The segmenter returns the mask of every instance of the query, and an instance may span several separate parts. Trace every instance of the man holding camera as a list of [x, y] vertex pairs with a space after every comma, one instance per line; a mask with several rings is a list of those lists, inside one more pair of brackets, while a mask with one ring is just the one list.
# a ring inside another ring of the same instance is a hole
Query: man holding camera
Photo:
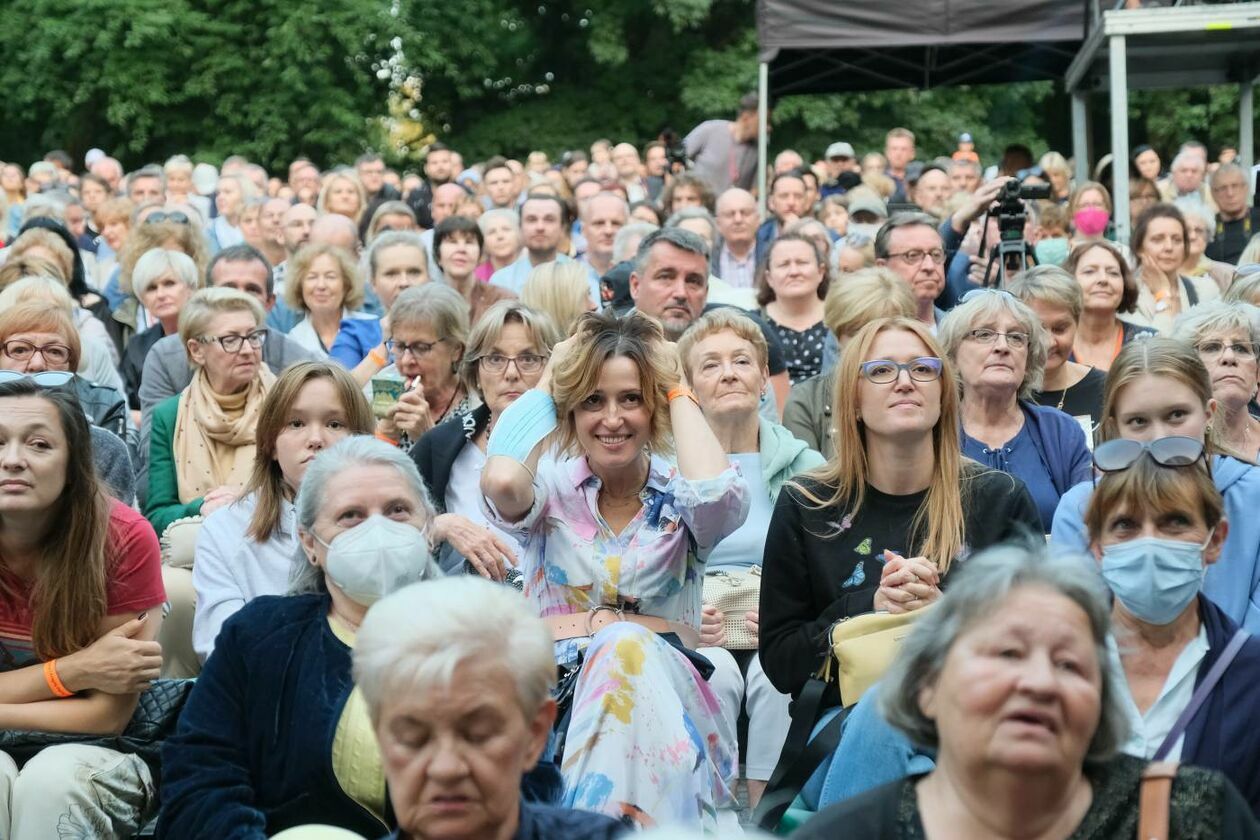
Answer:
[[740, 99], [736, 120], [708, 120], [693, 128], [684, 140], [686, 153], [693, 163], [692, 171], [707, 181], [716, 195], [734, 185], [751, 191], [756, 176], [758, 128], [758, 99], [756, 94], [749, 94]]

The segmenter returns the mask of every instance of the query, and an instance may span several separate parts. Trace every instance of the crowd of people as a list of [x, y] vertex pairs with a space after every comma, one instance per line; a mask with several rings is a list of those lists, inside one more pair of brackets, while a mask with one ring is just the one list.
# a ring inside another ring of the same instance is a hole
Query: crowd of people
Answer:
[[[799, 836], [1117, 837], [1136, 831], [1145, 763], [1180, 759], [1170, 794], [1176, 837], [1260, 837], [1259, 682], [1260, 531], [1247, 513], [1260, 503], [1260, 220], [1251, 173], [1189, 141], [1165, 161], [1149, 146], [1079, 182], [1063, 155], [1010, 146], [986, 168], [969, 133], [946, 155], [920, 162], [913, 131], [894, 127], [879, 152], [836, 140], [817, 157], [779, 149], [765, 184], [756, 184], [756, 98], [680, 137], [473, 162], [435, 141], [417, 172], [394, 169], [370, 151], [345, 167], [298, 158], [278, 173], [238, 156], [213, 166], [180, 155], [128, 171], [101, 150], [0, 165], [0, 732], [0, 837], [318, 837], [335, 827], [362, 838], [603, 838], [662, 827], [736, 837], [773, 777], [799, 697], [826, 660], [832, 626], [872, 611], [913, 617], [913, 630], [883, 681], [855, 703], [828, 685], [825, 706], [846, 708], [842, 738], [797, 801], [816, 813]], [[988, 259], [1000, 237], [994, 206], [1013, 180], [1050, 196], [1021, 202], [1028, 262], [1003, 278]], [[167, 686], [184, 686], [160, 736], [136, 734]], [[1111, 195], [1129, 192], [1133, 239], [1116, 242]]]

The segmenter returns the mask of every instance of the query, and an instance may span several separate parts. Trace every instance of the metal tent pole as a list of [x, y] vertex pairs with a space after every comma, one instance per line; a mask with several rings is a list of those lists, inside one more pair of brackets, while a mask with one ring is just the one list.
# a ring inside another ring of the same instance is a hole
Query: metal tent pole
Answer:
[[1254, 85], [1249, 71], [1240, 86], [1240, 120], [1239, 157], [1250, 186], [1249, 196], [1255, 192], [1252, 174], [1252, 168], [1254, 161]]
[[760, 216], [764, 218], [766, 211], [766, 186], [768, 142], [769, 66], [767, 62], [760, 62], [759, 67], [758, 98], [758, 158], [756, 191]]
[[1125, 35], [1111, 35], [1109, 39], [1109, 61], [1113, 189], [1113, 220], [1117, 240], [1126, 244], [1130, 237], [1130, 225], [1128, 183], [1129, 138], [1128, 133], [1127, 47]]
[[1089, 128], [1088, 117], [1088, 94], [1084, 91], [1072, 91], [1071, 98], [1072, 145], [1075, 166], [1075, 176], [1078, 183], [1088, 180], [1089, 176], [1088, 141]]

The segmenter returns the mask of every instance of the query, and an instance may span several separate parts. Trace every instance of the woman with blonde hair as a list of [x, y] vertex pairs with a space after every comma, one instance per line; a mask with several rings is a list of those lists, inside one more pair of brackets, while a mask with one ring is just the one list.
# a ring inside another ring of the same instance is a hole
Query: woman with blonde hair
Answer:
[[590, 287], [587, 270], [580, 262], [561, 263], [551, 260], [532, 269], [522, 289], [521, 302], [530, 308], [548, 314], [559, 329], [561, 335], [570, 335], [579, 318], [587, 312], [596, 309], [590, 298]]
[[[824, 304], [823, 321], [841, 349], [868, 323], [877, 319], [895, 317], [914, 317], [916, 303], [906, 283], [889, 269], [872, 267], [843, 276], [829, 288]], [[832, 401], [835, 384], [834, 358], [829, 365], [825, 359], [823, 372], [793, 385], [783, 412], [783, 425], [809, 446], [829, 459], [834, 452], [834, 437]]]
[[136, 207], [130, 199], [123, 197], [115, 197], [104, 200], [93, 212], [94, 228], [101, 232], [96, 241], [97, 247], [96, 275], [92, 280], [95, 288], [103, 288], [117, 264], [117, 256], [123, 249], [131, 229], [131, 219]]
[[363, 280], [351, 255], [342, 248], [326, 243], [305, 245], [290, 260], [286, 274], [285, 295], [288, 308], [305, 316], [288, 334], [288, 339], [326, 358], [341, 331], [342, 322], [347, 319], [375, 320], [375, 316], [361, 310], [365, 296]]
[[215, 196], [215, 203], [218, 214], [207, 229], [212, 254], [234, 245], [245, 244], [244, 236], [239, 226], [240, 216], [247, 203], [258, 196], [257, 186], [245, 175], [232, 173], [220, 175]]
[[[835, 452], [826, 464], [787, 483], [777, 499], [766, 542], [775, 548], [775, 561], [764, 568], [760, 606], [760, 652], [768, 677], [778, 690], [796, 696], [823, 662], [828, 628], [841, 619], [877, 610], [900, 613], [921, 609], [937, 600], [958, 560], [968, 553], [1026, 532], [1041, 534], [1043, 526], [1029, 492], [1017, 477], [986, 468], [963, 457], [959, 441], [960, 409], [958, 384], [938, 342], [925, 325], [913, 318], [897, 317], [869, 322], [845, 347], [835, 377]], [[839, 700], [833, 691], [823, 702], [834, 706]]]
[[[560, 755], [568, 805], [624, 818], [640, 825], [674, 822], [714, 831], [734, 824], [735, 734], [725, 726], [712, 690], [702, 677], [713, 667], [694, 653], [700, 620], [703, 564], [715, 546], [742, 523], [748, 510], [747, 483], [737, 474], [682, 377], [677, 355], [656, 321], [636, 312], [624, 317], [590, 313], [580, 318], [575, 335], [558, 344], [539, 382], [510, 405], [492, 431], [480, 485], [495, 523], [522, 539], [524, 591], [552, 630], [557, 661], [573, 688], [571, 708], [557, 729], [565, 740]], [[554, 430], [560, 457], [553, 463], [539, 463]]]
[[320, 213], [335, 213], [349, 218], [358, 225], [367, 206], [367, 196], [361, 181], [352, 169], [338, 169], [326, 175], [317, 199], [316, 208]]
[[[1226, 516], [1232, 524], [1219, 561], [1207, 570], [1201, 590], [1235, 622], [1253, 633], [1260, 631], [1260, 526], [1255, 515], [1255, 500], [1260, 497], [1260, 469], [1221, 444], [1215, 428], [1218, 406], [1214, 397], [1211, 378], [1197, 349], [1180, 341], [1161, 337], [1132, 343], [1122, 351], [1108, 373], [1103, 406], [1103, 420], [1098, 432], [1098, 444], [1119, 438], [1145, 442], [1171, 436], [1184, 436], [1203, 441], [1211, 466], [1212, 479], [1224, 499]], [[1086, 480], [1064, 495], [1054, 518], [1050, 541], [1060, 550], [1082, 553], [1089, 549], [1084, 515], [1095, 486]]]
[[349, 435], [370, 435], [375, 422], [368, 403], [356, 381], [338, 365], [325, 362], [299, 362], [283, 372], [264, 399], [258, 417], [253, 465], [240, 499], [207, 515], [198, 534], [191, 581], [197, 593], [192, 640], [196, 655], [203, 664], [214, 649], [214, 643], [224, 622], [250, 601], [261, 595], [282, 595], [287, 591], [292, 559], [299, 546], [294, 499], [310, 461], [323, 450]]
[[116, 269], [108, 282], [108, 288], [116, 287], [123, 297], [113, 309], [113, 332], [121, 339], [123, 352], [133, 336], [150, 329], [160, 320], [149, 312], [136, 292], [133, 275], [140, 259], [155, 248], [183, 253], [190, 259], [198, 282], [205, 276], [210, 254], [208, 243], [200, 229], [193, 225], [169, 221], [151, 221], [138, 225], [131, 233], [123, 250], [119, 255]]
[[1057, 204], [1063, 204], [1067, 202], [1071, 193], [1071, 168], [1065, 157], [1057, 151], [1049, 151], [1039, 160], [1039, 165], [1051, 187], [1051, 200]]

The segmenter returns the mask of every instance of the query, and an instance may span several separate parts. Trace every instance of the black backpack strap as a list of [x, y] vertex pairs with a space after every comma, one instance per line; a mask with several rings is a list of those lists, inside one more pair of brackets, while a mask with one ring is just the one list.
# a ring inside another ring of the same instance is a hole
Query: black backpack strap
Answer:
[[794, 800], [816, 770], [838, 748], [842, 727], [850, 709], [842, 709], [811, 741], [810, 736], [823, 711], [823, 697], [829, 683], [816, 679], [810, 679], [793, 705], [790, 729], [779, 759], [765, 792], [753, 816], [754, 823], [764, 831], [774, 832]]
[[1186, 278], [1182, 276], [1181, 282], [1185, 291], [1189, 307], [1197, 306], [1199, 302], [1199, 298], [1196, 287]]

